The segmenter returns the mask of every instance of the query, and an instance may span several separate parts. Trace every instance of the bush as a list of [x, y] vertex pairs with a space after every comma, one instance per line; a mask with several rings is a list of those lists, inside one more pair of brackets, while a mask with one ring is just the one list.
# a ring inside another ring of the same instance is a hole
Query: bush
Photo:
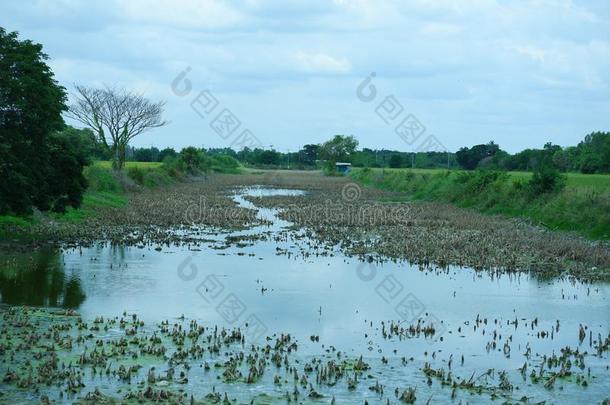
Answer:
[[114, 175], [111, 170], [100, 167], [96, 165], [85, 167], [84, 174], [89, 184], [89, 191], [100, 192], [121, 193], [123, 190], [121, 185]]
[[540, 166], [534, 173], [527, 185], [527, 189], [531, 197], [535, 197], [547, 193], [553, 193], [562, 190], [565, 186], [566, 178], [556, 169], [549, 165]]
[[127, 176], [133, 180], [139, 185], [143, 185], [144, 181], [145, 171], [136, 166], [133, 167], [129, 167], [127, 171]]
[[164, 159], [162, 164], [161, 169], [166, 172], [168, 176], [175, 179], [183, 178], [187, 170], [185, 162], [182, 159], [178, 157], [169, 156]]
[[143, 185], [152, 188], [157, 187], [163, 185], [172, 184], [172, 178], [164, 171], [156, 169], [152, 169], [154, 170], [149, 170], [144, 174], [143, 179]]
[[210, 158], [210, 166], [212, 170], [216, 172], [227, 173], [233, 173], [237, 172], [239, 167], [239, 163], [236, 159], [231, 156], [227, 155], [218, 155]]

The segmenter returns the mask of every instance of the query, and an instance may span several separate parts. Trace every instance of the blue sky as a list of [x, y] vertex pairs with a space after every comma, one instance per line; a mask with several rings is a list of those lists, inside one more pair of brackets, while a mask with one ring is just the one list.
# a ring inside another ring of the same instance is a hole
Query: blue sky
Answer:
[[[335, 134], [354, 135], [364, 147], [413, 150], [418, 143], [407, 143], [394, 132], [397, 122], [411, 114], [449, 150], [494, 140], [511, 153], [527, 147], [539, 147], [549, 141], [562, 145], [574, 145], [592, 130], [610, 130], [610, 1], [541, 0], [537, 1], [432, 0], [396, 1], [366, 0], [304, 1], [234, 1], [190, 0], [22, 1], [5, 0], [0, 3], [0, 25], [10, 31], [19, 31], [21, 36], [43, 44], [58, 81], [71, 92], [75, 83], [93, 86], [117, 85], [144, 92], [149, 98], [166, 100], [168, 126], [145, 133], [134, 141], [135, 146], [230, 146], [246, 128], [260, 143], [283, 151], [311, 143], [320, 143]], [[215, 132], [209, 123], [226, 108], [241, 123], [232, 135]], [[195, 113], [190, 103], [206, 89], [218, 105], [208, 115]], [[366, 103], [356, 96], [357, 87], [373, 71], [376, 98]], [[188, 67], [189, 93], [182, 80], [172, 89], [172, 81]], [[391, 96], [403, 107], [378, 105]], [[400, 110], [401, 114], [387, 123], [376, 113], [386, 111], [386, 120]]]

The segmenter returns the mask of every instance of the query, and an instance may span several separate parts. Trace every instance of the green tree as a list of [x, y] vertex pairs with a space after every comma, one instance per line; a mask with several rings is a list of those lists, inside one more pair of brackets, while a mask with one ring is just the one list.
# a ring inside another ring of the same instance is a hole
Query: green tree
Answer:
[[470, 148], [464, 147], [459, 149], [456, 155], [457, 161], [461, 167], [467, 170], [472, 170], [478, 167], [479, 163], [485, 158], [492, 157], [500, 150], [498, 145], [492, 141], [487, 144], [482, 144], [476, 145]]
[[162, 162], [167, 157], [173, 157], [177, 156], [177, 152], [172, 148], [170, 148], [168, 147], [161, 150], [158, 155], [157, 160], [158, 161]]
[[[58, 84], [50, 68], [47, 64], [48, 57], [42, 50], [42, 45], [26, 40], [19, 40], [17, 32], [8, 33], [0, 27], [0, 213], [29, 213], [33, 205], [42, 210], [49, 209], [57, 198], [53, 190], [56, 186], [50, 182], [51, 177], [58, 153], [49, 153], [49, 148], [57, 146], [56, 139], [50, 139], [49, 134], [63, 128], [62, 112], [66, 110], [66, 90]], [[70, 163], [61, 161], [66, 164], [78, 164], [77, 160]]]
[[91, 146], [78, 130], [72, 128], [59, 132], [54, 133], [49, 136], [47, 143], [48, 147], [49, 159], [52, 164], [48, 173], [47, 181], [51, 186], [48, 191], [48, 197], [52, 210], [58, 212], [64, 212], [68, 206], [77, 207], [81, 204], [83, 194], [87, 187], [87, 181], [83, 174], [83, 166], [87, 165], [90, 160]]
[[303, 146], [302, 150], [299, 153], [301, 162], [307, 166], [315, 166], [318, 159], [319, 149], [320, 151], [320, 146], [315, 144], [308, 144]]
[[579, 143], [577, 147], [579, 164], [578, 165], [581, 172], [585, 173], [610, 172], [610, 132], [594, 132], [587, 135], [583, 141]]
[[190, 146], [182, 149], [180, 153], [180, 159], [185, 163], [187, 172], [190, 174], [197, 174], [202, 168], [203, 160], [203, 156], [202, 152], [195, 147]]
[[393, 154], [390, 159], [389, 164], [390, 168], [400, 168], [402, 165], [403, 160], [400, 154]]
[[327, 162], [325, 162], [325, 170], [329, 173], [334, 172], [335, 163], [340, 162], [351, 162], [351, 159], [358, 145], [358, 141], [352, 136], [336, 135], [330, 140], [323, 143], [320, 147], [320, 157]]

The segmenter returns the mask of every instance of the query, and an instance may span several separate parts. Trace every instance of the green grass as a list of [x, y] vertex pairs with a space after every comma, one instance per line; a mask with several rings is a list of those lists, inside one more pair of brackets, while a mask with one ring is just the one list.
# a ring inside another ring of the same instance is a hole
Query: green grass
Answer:
[[[96, 215], [96, 210], [102, 207], [121, 207], [127, 204], [128, 200], [120, 183], [110, 169], [107, 169], [97, 165], [85, 167], [84, 174], [87, 179], [89, 186], [83, 197], [82, 205], [77, 209], [70, 207], [63, 213], [48, 213], [47, 215], [55, 221], [69, 223], [79, 223], [92, 216]], [[9, 215], [2, 215], [0, 218], [0, 235], [14, 237], [13, 230], [24, 231], [27, 233], [27, 229], [39, 222], [39, 219], [36, 219], [32, 216], [20, 217]]]
[[[162, 166], [162, 162], [142, 162], [126, 161], [125, 164], [125, 169], [127, 169], [135, 167], [143, 169], [158, 168]], [[112, 169], [112, 161], [97, 161], [93, 163], [95, 167], [96, 166], [107, 169]]]
[[118, 208], [126, 205], [128, 200], [121, 184], [111, 169], [95, 164], [85, 168], [84, 174], [87, 179], [89, 186], [83, 197], [82, 205], [77, 209], [70, 207], [63, 213], [55, 213], [51, 214], [54, 219], [61, 222], [74, 223], [78, 223], [83, 221], [87, 218], [95, 215], [97, 209], [104, 207], [113, 207]]
[[[589, 188], [595, 191], [604, 192], [610, 192], [610, 174], [594, 174], [572, 173], [566, 173], [567, 180], [566, 184], [568, 187]], [[386, 173], [399, 172], [409, 172], [419, 174], [438, 174], [446, 172], [446, 169], [432, 169], [410, 168], [404, 168], [394, 169], [390, 168], [382, 169], [376, 169], [374, 168], [370, 170], [378, 172], [385, 171]], [[516, 180], [520, 179], [526, 181], [532, 177], [532, 172], [515, 171], [507, 172], [507, 174], [512, 178]], [[464, 170], [454, 169], [456, 170], [451, 170], [452, 173], [465, 172]], [[358, 168], [352, 170], [356, 172], [363, 169]]]
[[34, 221], [32, 217], [20, 217], [9, 215], [0, 215], [0, 228], [7, 227], [15, 227], [26, 228], [32, 225], [33, 221]]
[[593, 239], [610, 239], [610, 175], [586, 175], [578, 173], [567, 174], [566, 186], [562, 191], [534, 196], [528, 193], [527, 182], [532, 174], [523, 172], [498, 173], [474, 172], [420, 169], [354, 169], [351, 174], [353, 178], [367, 186], [375, 187], [399, 193], [396, 200], [424, 200], [448, 202], [463, 207], [476, 209], [482, 213], [497, 214], [529, 218], [549, 229], [575, 231]]
[[102, 192], [88, 191], [83, 197], [82, 205], [77, 209], [69, 207], [65, 213], [56, 213], [52, 214], [53, 218], [59, 221], [69, 223], [79, 223], [96, 214], [96, 210], [103, 207], [110, 207], [119, 208], [124, 206], [127, 204], [128, 200], [126, 196], [109, 192]]

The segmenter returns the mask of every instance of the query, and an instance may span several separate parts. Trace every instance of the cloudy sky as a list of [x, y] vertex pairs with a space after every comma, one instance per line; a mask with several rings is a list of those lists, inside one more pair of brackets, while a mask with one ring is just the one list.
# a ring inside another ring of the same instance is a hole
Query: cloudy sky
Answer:
[[[166, 100], [168, 126], [145, 133], [134, 142], [139, 146], [239, 146], [243, 131], [263, 144], [283, 151], [326, 140], [335, 133], [357, 136], [361, 146], [405, 150], [417, 149], [419, 141], [432, 134], [449, 150], [494, 140], [510, 152], [551, 142], [573, 146], [590, 131], [610, 129], [610, 1], [542, 0], [537, 1], [437, 0], [388, 1], [374, 0], [295, 1], [131, 0], [127, 1], [3, 0], [0, 4], [0, 25], [10, 31], [19, 31], [21, 36], [43, 44], [58, 81], [72, 93], [75, 83], [93, 86], [118, 85], [144, 92], [149, 98]], [[425, 129], [424, 137], [403, 139], [394, 130], [404, 121], [411, 124], [414, 116]], [[357, 87], [374, 71], [372, 81]]]

